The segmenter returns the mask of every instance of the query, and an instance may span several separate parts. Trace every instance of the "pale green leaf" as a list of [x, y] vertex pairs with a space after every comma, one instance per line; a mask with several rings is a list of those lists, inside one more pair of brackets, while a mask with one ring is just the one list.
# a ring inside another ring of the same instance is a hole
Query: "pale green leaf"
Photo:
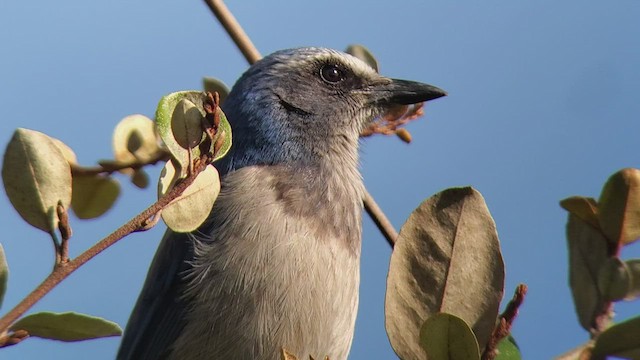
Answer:
[[640, 170], [632, 168], [627, 168], [619, 171], [611, 176], [604, 185], [598, 204], [598, 216], [600, 225], [607, 238], [615, 244], [620, 243], [624, 245], [632, 243], [640, 238]]
[[3, 302], [4, 296], [6, 292], [9, 274], [8, 264], [6, 258], [2, 244], [0, 242], [0, 308]]
[[71, 206], [77, 217], [81, 219], [89, 219], [99, 217], [111, 208], [120, 194], [120, 185], [116, 180], [109, 176], [95, 175], [97, 176], [78, 176], [73, 178], [73, 194]]
[[122, 334], [122, 329], [115, 323], [102, 318], [87, 315], [73, 312], [60, 313], [44, 312], [40, 312], [23, 317], [10, 327], [11, 330], [26, 330], [31, 336], [68, 342], [86, 340], [105, 337], [118, 336]]
[[6, 192], [12, 204], [24, 220], [35, 227], [50, 233], [57, 229], [57, 217], [53, 217], [59, 200], [66, 209], [70, 203], [72, 187], [70, 166], [59, 147], [51, 138], [41, 132], [20, 128], [15, 131], [5, 151], [2, 172], [2, 176]]
[[477, 340], [473, 332], [467, 323], [462, 319], [453, 315], [445, 313], [437, 313], [428, 318], [421, 327], [420, 336], [420, 343], [428, 358], [434, 360], [480, 360], [480, 354]]

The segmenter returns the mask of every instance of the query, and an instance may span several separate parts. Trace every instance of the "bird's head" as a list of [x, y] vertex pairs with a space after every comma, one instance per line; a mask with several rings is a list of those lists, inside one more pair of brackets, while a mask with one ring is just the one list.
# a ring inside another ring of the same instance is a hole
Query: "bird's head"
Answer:
[[234, 132], [234, 148], [231, 154], [236, 167], [252, 164], [309, 161], [343, 147], [345, 142], [357, 149], [357, 140], [360, 132], [375, 118], [397, 104], [407, 105], [435, 99], [446, 95], [445, 91], [433, 86], [416, 82], [392, 79], [380, 75], [366, 63], [348, 54], [325, 48], [298, 48], [279, 51], [264, 58], [247, 70], [234, 86], [223, 106]]

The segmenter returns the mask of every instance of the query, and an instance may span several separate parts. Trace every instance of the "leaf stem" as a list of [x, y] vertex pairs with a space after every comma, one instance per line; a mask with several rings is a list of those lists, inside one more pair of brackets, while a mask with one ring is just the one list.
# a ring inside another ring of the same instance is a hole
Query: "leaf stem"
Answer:
[[125, 162], [103, 162], [97, 166], [85, 167], [75, 164], [71, 164], [71, 168], [72, 176], [91, 176], [103, 174], [110, 174], [120, 170], [129, 169], [136, 170], [145, 166], [155, 164], [161, 161], [166, 161], [170, 159], [170, 155], [167, 151], [159, 150], [148, 160], [144, 161], [136, 160]]
[[[222, 0], [203, 0], [227, 32], [247, 60], [251, 65], [260, 60], [261, 56], [259, 52], [246, 33], [226, 6]], [[371, 194], [365, 189], [364, 199], [363, 197], [364, 208], [383, 235], [391, 247], [393, 247], [397, 238], [398, 234], [386, 215], [380, 208], [374, 200]]]

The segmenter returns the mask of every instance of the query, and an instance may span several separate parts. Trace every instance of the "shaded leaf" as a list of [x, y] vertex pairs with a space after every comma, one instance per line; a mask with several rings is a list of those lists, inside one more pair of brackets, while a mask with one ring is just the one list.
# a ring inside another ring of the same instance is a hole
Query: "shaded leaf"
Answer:
[[[180, 101], [184, 99], [188, 100], [196, 106], [203, 116], [204, 114], [203, 105], [204, 93], [195, 91], [181, 91], [164, 96], [160, 101], [156, 113], [156, 120], [158, 132], [161, 138], [174, 158], [178, 163], [180, 168], [184, 170], [189, 168], [189, 156], [188, 151], [179, 144], [174, 135], [172, 128], [178, 125], [172, 124], [172, 117], [176, 106]], [[214, 160], [221, 158], [229, 151], [232, 142], [231, 137], [231, 128], [223, 112], [219, 110], [220, 116], [219, 134], [224, 133], [225, 135], [223, 144], [216, 156]], [[192, 155], [191, 160], [200, 156], [200, 147], [191, 149]], [[215, 142], [212, 142], [210, 150]]]
[[49, 137], [41, 132], [20, 128], [15, 131], [5, 151], [2, 172], [2, 176], [6, 192], [12, 204], [24, 220], [33, 226], [47, 232], [55, 231], [58, 222], [55, 210], [59, 200], [67, 209], [71, 199], [71, 173], [69, 165], [58, 145]]
[[613, 325], [599, 335], [596, 340], [592, 355], [592, 359], [605, 359], [606, 355], [613, 356], [625, 359], [640, 359], [640, 317], [636, 317], [614, 325]]
[[[114, 159], [118, 162], [129, 162], [136, 161], [146, 162], [153, 158], [159, 150], [158, 141], [156, 135], [154, 122], [146, 116], [140, 114], [136, 114], [125, 117], [119, 122], [114, 130], [112, 142], [114, 153]], [[124, 169], [119, 172], [127, 174], [131, 174], [135, 171], [131, 169]]]
[[82, 176], [73, 178], [73, 194], [71, 206], [77, 217], [81, 219], [89, 219], [99, 217], [111, 208], [120, 194], [120, 185], [116, 180], [109, 176], [95, 175], [97, 176]]
[[6, 292], [8, 280], [9, 272], [8, 266], [6, 258], [2, 244], [0, 242], [0, 308], [3, 302], [4, 296]]
[[600, 226], [597, 213], [598, 211], [596, 200], [589, 197], [574, 196], [567, 198], [560, 201], [561, 207], [573, 214], [579, 217], [583, 221], [597, 229], [600, 229]]
[[144, 189], [148, 187], [150, 182], [148, 174], [142, 169], [136, 169], [131, 178], [132, 183], [137, 187], [141, 189]]
[[608, 259], [607, 241], [601, 233], [583, 221], [576, 215], [569, 213], [567, 225], [567, 235], [569, 258], [569, 281], [576, 311], [580, 324], [589, 332], [593, 326], [593, 322], [603, 305], [604, 299], [598, 287], [598, 274], [601, 267]]
[[462, 319], [453, 315], [445, 313], [437, 313], [427, 319], [421, 327], [420, 336], [420, 342], [429, 359], [440, 360], [480, 360], [480, 354], [477, 341], [473, 332], [467, 323]]
[[615, 243], [620, 243], [624, 245], [634, 242], [640, 238], [640, 170], [631, 168], [627, 168], [619, 171], [611, 176], [604, 185], [599, 201], [598, 211], [599, 222], [605, 236], [611, 241]]
[[498, 352], [496, 360], [521, 360], [522, 358], [519, 348], [513, 337], [510, 335], [501, 340], [498, 344], [497, 348]]
[[220, 99], [220, 104], [224, 103], [224, 101], [228, 95], [230, 91], [229, 87], [225, 83], [220, 80], [216, 78], [210, 77], [203, 77], [203, 86], [205, 91], [213, 93], [218, 92]]
[[422, 358], [424, 354], [418, 342], [420, 329], [425, 320], [434, 313], [445, 312], [456, 315], [471, 325], [481, 347], [485, 346], [494, 328], [504, 288], [504, 266], [494, 222], [480, 193], [469, 187], [448, 189], [427, 199], [413, 212], [402, 228], [391, 257], [385, 303], [385, 325], [391, 344], [398, 355], [404, 359]]
[[605, 300], [614, 301], [620, 300], [626, 297], [631, 289], [631, 278], [626, 263], [616, 257], [613, 257], [606, 260], [599, 270], [598, 275], [598, 287], [600, 292]]
[[640, 259], [633, 259], [625, 261], [626, 268], [628, 272], [630, 279], [630, 286], [628, 291], [625, 296], [625, 300], [633, 300], [640, 297]]
[[[162, 210], [162, 218], [169, 228], [177, 232], [188, 232], [197, 229], [206, 219], [210, 213], [220, 190], [220, 180], [217, 170], [212, 166], [207, 166], [204, 171], [198, 174], [194, 182], [184, 191], [182, 195], [175, 199]], [[158, 197], [160, 197], [169, 191], [173, 187], [177, 180], [179, 175], [176, 171], [172, 161], [168, 161], [161, 173], [158, 188]]]
[[32, 336], [49, 339], [71, 342], [105, 337], [118, 336], [122, 334], [122, 329], [115, 323], [99, 317], [95, 317], [84, 314], [72, 312], [60, 313], [44, 312], [40, 312], [23, 317], [11, 326], [9, 330], [25, 330]]
[[366, 63], [370, 66], [377, 72], [379, 72], [379, 67], [378, 62], [374, 56], [367, 48], [359, 44], [349, 45], [345, 52], [358, 58]]

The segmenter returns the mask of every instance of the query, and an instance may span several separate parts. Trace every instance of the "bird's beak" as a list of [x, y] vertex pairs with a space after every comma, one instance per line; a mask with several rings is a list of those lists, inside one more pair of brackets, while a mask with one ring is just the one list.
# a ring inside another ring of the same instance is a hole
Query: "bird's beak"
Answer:
[[409, 105], [436, 99], [448, 95], [445, 91], [437, 87], [422, 83], [411, 81], [395, 79], [389, 79], [390, 81], [383, 84], [374, 85], [372, 93], [374, 102], [386, 104]]

